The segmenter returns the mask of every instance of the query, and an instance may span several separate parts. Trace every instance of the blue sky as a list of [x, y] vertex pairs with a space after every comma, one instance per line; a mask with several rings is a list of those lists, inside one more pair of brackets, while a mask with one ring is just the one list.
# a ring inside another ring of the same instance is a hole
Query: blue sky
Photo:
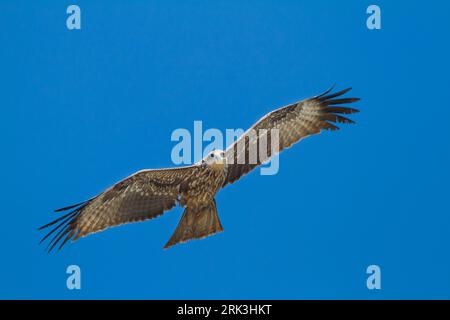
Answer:
[[[450, 172], [448, 84], [448, 2], [376, 1], [382, 11], [382, 29], [374, 32], [366, 28], [367, 1], [54, 1], [4, 1], [0, 3], [0, 74], [2, 198], [0, 233], [2, 248], [0, 298], [140, 298], [160, 299], [269, 298], [361, 298], [450, 298], [450, 213], [448, 199]], [[136, 170], [171, 166], [172, 131], [177, 128], [192, 129], [194, 120], [202, 120], [204, 128], [247, 128], [269, 110], [319, 93], [336, 82], [338, 88], [353, 86], [353, 95], [364, 99], [357, 105], [362, 112], [353, 117], [359, 124], [308, 139], [281, 154], [279, 174], [265, 177], [255, 172], [218, 193], [217, 208], [225, 231], [211, 238], [161, 250], [176, 226], [182, 210], [174, 210], [155, 220], [114, 228], [78, 241], [56, 254], [45, 254], [37, 227], [58, 216], [51, 210], [87, 199]], [[366, 288], [366, 268], [373, 263], [382, 267], [382, 290], [372, 292]], [[65, 24], [67, 6], [74, 3], [81, 7], [82, 30], [68, 31]], [[73, 264], [81, 266], [82, 290], [66, 289], [66, 266]]]

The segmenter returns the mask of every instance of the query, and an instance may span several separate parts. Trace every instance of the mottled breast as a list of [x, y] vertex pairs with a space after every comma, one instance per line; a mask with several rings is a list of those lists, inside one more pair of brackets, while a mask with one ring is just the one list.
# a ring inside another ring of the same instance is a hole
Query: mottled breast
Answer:
[[183, 190], [182, 194], [181, 205], [194, 206], [205, 204], [213, 200], [216, 194], [219, 190], [223, 184], [225, 180], [225, 174], [224, 170], [216, 167], [203, 166], [199, 167], [198, 171], [195, 176], [192, 177], [184, 190]]

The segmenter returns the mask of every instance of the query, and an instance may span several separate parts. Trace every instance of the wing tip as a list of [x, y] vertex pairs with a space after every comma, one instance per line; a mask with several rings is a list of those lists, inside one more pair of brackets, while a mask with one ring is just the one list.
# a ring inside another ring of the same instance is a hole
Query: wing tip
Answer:
[[336, 86], [335, 82], [332, 86], [320, 94], [314, 97], [314, 99], [317, 99], [322, 97], [326, 95], [332, 91]]
[[90, 199], [79, 203], [78, 203], [64, 207], [60, 208], [54, 210], [54, 212], [60, 212], [69, 210], [77, 207], [82, 206], [89, 202], [90, 201], [94, 199]]
[[[333, 99], [334, 98], [339, 97], [344, 95], [353, 89], [353, 87], [349, 87], [340, 91], [332, 93], [330, 92], [334, 89], [335, 85], [332, 86], [332, 87], [321, 94], [313, 98], [313, 99], [318, 100], [321, 102], [329, 101]], [[344, 98], [349, 101], [347, 102], [349, 103], [356, 102], [362, 100], [359, 98]]]
[[74, 222], [80, 214], [82, 210], [90, 201], [90, 200], [77, 204], [62, 208], [57, 210], [56, 212], [64, 211], [75, 208], [75, 209], [48, 223], [38, 228], [38, 232], [46, 228], [58, 224], [52, 229], [40, 240], [39, 244], [41, 244], [52, 235], [56, 233], [51, 239], [48, 244], [46, 250], [49, 254], [53, 250], [58, 243], [62, 240], [58, 249], [58, 251], [73, 237], [76, 231], [74, 224]]
[[342, 114], [355, 114], [361, 111], [357, 109], [345, 106], [345, 104], [355, 103], [362, 99], [354, 97], [347, 98], [342, 96], [352, 90], [352, 86], [345, 89], [337, 92], [331, 92], [330, 90], [314, 99], [319, 103], [322, 115], [321, 120], [328, 124], [324, 126], [325, 130], [335, 131], [341, 128], [331, 123], [356, 124], [355, 121], [346, 117], [342, 116]]

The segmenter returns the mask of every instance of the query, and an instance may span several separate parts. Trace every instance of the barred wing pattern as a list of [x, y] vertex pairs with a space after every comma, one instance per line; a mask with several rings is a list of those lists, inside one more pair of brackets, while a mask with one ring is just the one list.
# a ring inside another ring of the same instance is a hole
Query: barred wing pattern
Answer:
[[56, 210], [57, 212], [71, 210], [69, 213], [43, 226], [39, 230], [52, 226], [54, 227], [41, 241], [41, 242], [53, 235], [49, 243], [49, 252], [60, 242], [59, 249], [63, 247], [66, 242], [71, 239], [75, 240], [93, 233], [98, 232], [110, 227], [133, 222], [137, 222], [154, 218], [177, 205], [183, 187], [196, 172], [196, 166], [178, 168], [140, 171], [121, 181], [99, 195], [85, 202]]
[[[340, 129], [334, 123], [354, 123], [353, 121], [341, 115], [359, 112], [358, 110], [344, 106], [343, 105], [352, 103], [361, 100], [357, 98], [344, 98], [340, 97], [352, 89], [350, 88], [335, 93], [331, 93], [332, 88], [320, 95], [280, 108], [269, 113], [252, 126], [252, 127], [231, 145], [226, 149], [226, 158], [228, 163], [227, 176], [223, 186], [236, 181], [241, 177], [266, 161], [272, 156], [271, 139], [273, 138], [271, 134], [271, 129], [276, 129], [278, 133], [279, 145], [277, 146], [279, 152], [306, 137], [319, 133], [323, 130], [335, 130]], [[260, 147], [261, 138], [265, 136], [266, 144], [261, 146], [267, 148], [266, 152], [261, 153], [266, 155], [265, 159], [260, 157], [258, 149], [249, 147], [252, 146]], [[252, 156], [255, 161], [248, 161], [253, 158], [249, 154], [258, 150], [256, 156]]]

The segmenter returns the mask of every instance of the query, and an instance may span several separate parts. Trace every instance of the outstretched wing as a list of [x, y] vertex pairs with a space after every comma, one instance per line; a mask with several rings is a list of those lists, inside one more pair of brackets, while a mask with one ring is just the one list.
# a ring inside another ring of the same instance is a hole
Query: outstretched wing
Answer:
[[[343, 105], [355, 102], [359, 100], [358, 98], [342, 98], [340, 97], [352, 89], [351, 88], [335, 93], [330, 93], [332, 88], [318, 96], [301, 101], [292, 104], [273, 111], [264, 116], [236, 141], [227, 148], [226, 153], [226, 159], [228, 164], [227, 175], [226, 179], [223, 185], [234, 182], [253, 169], [263, 163], [269, 160], [273, 153], [281, 152], [284, 149], [289, 147], [303, 138], [319, 133], [323, 130], [335, 130], [340, 129], [332, 123], [355, 123], [340, 114], [349, 114], [358, 112], [358, 110], [347, 107]], [[273, 151], [271, 146], [276, 143], [271, 141], [275, 138], [277, 134], [278, 139], [277, 150]], [[262, 153], [259, 148], [267, 149]], [[275, 136], [271, 129], [275, 129]], [[261, 143], [263, 139], [265, 143]]]
[[180, 194], [186, 186], [190, 178], [195, 175], [198, 167], [194, 166], [178, 168], [140, 171], [121, 181], [99, 195], [85, 202], [56, 210], [60, 211], [73, 210], [57, 219], [43, 226], [39, 230], [52, 226], [54, 227], [41, 241], [41, 242], [53, 235], [49, 245], [49, 252], [60, 242], [59, 250], [70, 239], [76, 240], [81, 237], [103, 230], [110, 227], [132, 222], [137, 222], [157, 217], [177, 204]]

